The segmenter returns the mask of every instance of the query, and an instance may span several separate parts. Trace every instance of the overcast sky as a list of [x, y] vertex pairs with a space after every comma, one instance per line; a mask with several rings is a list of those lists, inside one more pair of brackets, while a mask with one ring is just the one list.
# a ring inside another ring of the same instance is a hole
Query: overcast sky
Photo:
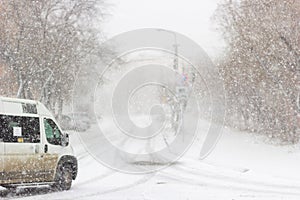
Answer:
[[220, 34], [215, 31], [212, 23], [211, 18], [217, 6], [217, 3], [221, 0], [112, 0], [113, 6], [112, 11], [112, 15], [107, 22], [105, 26], [105, 30], [110, 38], [111, 37], [120, 33], [140, 28], [162, 28], [172, 30], [183, 34], [192, 39], [196, 42], [207, 52], [209, 56], [213, 57], [219, 55], [224, 46], [224, 44]]

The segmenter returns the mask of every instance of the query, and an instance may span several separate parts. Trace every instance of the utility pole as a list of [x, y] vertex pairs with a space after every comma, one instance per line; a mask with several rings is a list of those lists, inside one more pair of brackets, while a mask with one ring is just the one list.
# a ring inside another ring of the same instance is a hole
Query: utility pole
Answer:
[[[175, 102], [178, 100], [174, 100], [177, 98], [173, 98], [173, 100], [170, 105], [172, 110], [172, 127], [177, 131], [179, 119], [182, 114], [181, 110], [181, 102]], [[176, 33], [168, 30], [162, 29], [157, 29], [157, 31], [160, 31], [168, 33], [173, 35], [174, 39], [174, 45], [173, 43], [174, 50], [173, 67], [174, 71], [177, 71], [179, 67], [178, 60], [178, 50], [179, 46]], [[174, 81], [174, 88], [176, 91], [179, 85], [177, 76], [175, 74]]]
[[178, 70], [178, 49], [179, 45], [177, 41], [177, 37], [176, 33], [168, 30], [162, 29], [157, 29], [157, 31], [161, 31], [172, 34], [174, 37], [174, 43], [173, 48], [174, 46], [174, 52], [175, 54], [174, 53], [173, 68], [174, 70]]
[[174, 65], [173, 66], [174, 70], [178, 70], [178, 46], [179, 46], [177, 42], [177, 38], [176, 33], [171, 32], [174, 34], [174, 40], [175, 42], [173, 46], [174, 46], [175, 53], [174, 58]]

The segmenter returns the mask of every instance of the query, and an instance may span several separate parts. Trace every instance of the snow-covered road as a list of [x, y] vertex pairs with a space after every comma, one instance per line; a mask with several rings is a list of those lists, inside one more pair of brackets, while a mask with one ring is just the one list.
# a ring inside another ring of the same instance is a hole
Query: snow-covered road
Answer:
[[47, 188], [22, 188], [18, 189], [17, 193], [8, 195], [5, 199], [50, 199], [62, 200], [73, 199], [148, 199], [159, 199], [163, 200], [170, 199], [178, 200], [193, 199], [197, 200], [201, 199], [208, 200], [212, 199], [245, 200], [252, 199], [265, 200], [300, 199], [300, 174], [298, 170], [300, 166], [300, 152], [297, 146], [280, 147], [265, 144], [254, 138], [253, 135], [245, 134], [226, 129], [224, 134], [213, 153], [208, 158], [203, 161], [198, 160], [197, 156], [200, 151], [195, 143], [190, 149], [182, 158], [170, 166], [157, 172], [140, 175], [122, 173], [105, 167], [94, 159], [85, 149], [82, 144], [78, 134], [88, 134], [94, 131], [92, 129], [85, 133], [72, 133], [72, 142], [79, 160], [79, 174], [70, 191], [62, 192], [52, 192]]

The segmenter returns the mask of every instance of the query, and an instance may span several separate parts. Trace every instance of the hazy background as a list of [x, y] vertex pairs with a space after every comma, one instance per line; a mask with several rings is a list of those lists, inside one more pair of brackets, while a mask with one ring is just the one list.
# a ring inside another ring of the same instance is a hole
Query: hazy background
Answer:
[[111, 2], [113, 6], [110, 9], [112, 10], [111, 17], [108, 18], [104, 28], [108, 37], [111, 37], [124, 32], [141, 28], [162, 28], [175, 31], [185, 35], [199, 44], [208, 54], [212, 58], [220, 55], [224, 46], [224, 42], [222, 39], [220, 34], [215, 31], [215, 25], [213, 25], [211, 18], [220, 0], [209, 0], [204, 1], [194, 0], [177, 1], [171, 0], [125, 0], [112, 0]]

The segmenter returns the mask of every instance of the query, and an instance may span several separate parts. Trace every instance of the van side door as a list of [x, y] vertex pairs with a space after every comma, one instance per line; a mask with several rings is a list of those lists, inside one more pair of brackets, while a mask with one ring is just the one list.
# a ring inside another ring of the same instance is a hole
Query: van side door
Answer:
[[4, 146], [3, 139], [1, 137], [1, 128], [0, 130], [0, 184], [3, 184], [4, 182], [5, 177], [4, 170]]
[[53, 181], [55, 174], [59, 157], [64, 151], [64, 147], [62, 145], [62, 139], [63, 135], [61, 131], [53, 119], [49, 118], [44, 118], [43, 122], [44, 126], [45, 145], [44, 146], [44, 158], [45, 172], [47, 172], [46, 176], [46, 180], [49, 181]]
[[0, 119], [1, 129], [3, 137], [4, 147], [4, 164], [5, 182], [6, 184], [15, 183], [21, 183], [40, 182], [44, 180], [44, 176], [43, 161], [42, 156], [40, 152], [41, 147], [40, 128], [40, 118], [37, 116], [26, 116], [4, 115], [0, 115]]

